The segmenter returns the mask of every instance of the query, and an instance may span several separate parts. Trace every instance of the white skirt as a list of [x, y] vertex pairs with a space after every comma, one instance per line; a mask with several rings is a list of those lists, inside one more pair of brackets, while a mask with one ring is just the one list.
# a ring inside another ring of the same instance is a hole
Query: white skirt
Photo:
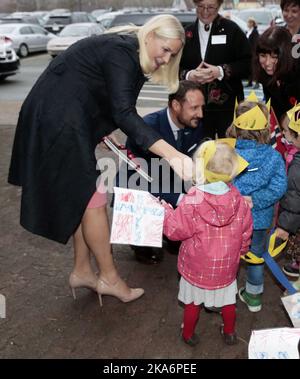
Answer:
[[236, 303], [237, 286], [237, 282], [235, 279], [229, 286], [219, 289], [212, 290], [200, 288], [191, 284], [181, 277], [179, 285], [179, 292], [178, 297], [179, 301], [185, 304], [189, 304], [193, 302], [196, 305], [204, 304], [204, 306], [209, 307], [220, 307]]

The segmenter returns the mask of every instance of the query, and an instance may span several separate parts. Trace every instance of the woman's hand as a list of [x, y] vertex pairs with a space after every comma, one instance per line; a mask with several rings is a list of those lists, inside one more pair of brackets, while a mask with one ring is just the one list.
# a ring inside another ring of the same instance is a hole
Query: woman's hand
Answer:
[[197, 82], [201, 84], [204, 84], [209, 83], [220, 77], [220, 71], [218, 67], [204, 62], [200, 62], [202, 63], [194, 70], [191, 70], [188, 77], [189, 80]]
[[[106, 136], [109, 139], [117, 146], [120, 146], [121, 144], [121, 143], [117, 138], [114, 132], [112, 132], [112, 133]], [[102, 141], [101, 140], [100, 147], [106, 148], [104, 149], [110, 150], [108, 146]]]
[[150, 146], [149, 150], [153, 153], [167, 160], [169, 164], [179, 177], [187, 181], [192, 179], [193, 173], [193, 162], [191, 158], [180, 152], [173, 147], [164, 140], [160, 139], [151, 146]]
[[193, 174], [193, 162], [191, 158], [181, 153], [176, 150], [177, 152], [176, 156], [172, 157], [171, 159], [167, 159], [170, 165], [177, 175], [186, 181], [191, 180], [192, 180]]

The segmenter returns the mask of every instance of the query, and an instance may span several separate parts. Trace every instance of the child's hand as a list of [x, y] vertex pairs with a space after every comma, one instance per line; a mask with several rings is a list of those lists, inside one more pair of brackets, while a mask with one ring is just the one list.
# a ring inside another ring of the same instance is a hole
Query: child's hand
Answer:
[[161, 205], [163, 205], [165, 207], [169, 207], [173, 209], [172, 205], [166, 202], [165, 200], [161, 199], [160, 201]]
[[286, 231], [278, 227], [275, 231], [276, 237], [281, 238], [283, 240], [287, 240], [289, 237], [289, 233]]
[[243, 197], [246, 201], [248, 204], [251, 210], [253, 208], [253, 204], [252, 197], [250, 196], [243, 196]]

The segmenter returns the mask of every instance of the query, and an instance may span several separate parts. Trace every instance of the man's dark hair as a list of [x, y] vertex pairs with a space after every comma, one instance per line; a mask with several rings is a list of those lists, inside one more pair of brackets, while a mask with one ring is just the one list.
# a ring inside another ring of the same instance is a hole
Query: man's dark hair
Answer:
[[281, 0], [280, 5], [281, 9], [284, 10], [284, 8], [291, 5], [294, 6], [299, 6], [300, 8], [300, 0]]
[[183, 103], [186, 99], [186, 93], [191, 90], [193, 91], [195, 90], [199, 90], [204, 96], [204, 91], [202, 86], [198, 83], [191, 81], [187, 80], [183, 80], [179, 82], [179, 86], [177, 92], [170, 94], [169, 95], [168, 102], [169, 106], [170, 106], [173, 100], [177, 100], [179, 103]]

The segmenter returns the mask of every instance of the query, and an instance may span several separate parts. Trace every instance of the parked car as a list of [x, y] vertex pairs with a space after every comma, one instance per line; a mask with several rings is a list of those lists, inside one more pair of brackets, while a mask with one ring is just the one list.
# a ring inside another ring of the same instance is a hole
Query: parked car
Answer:
[[120, 26], [122, 25], [133, 24], [139, 26], [143, 25], [146, 21], [155, 16], [159, 14], [171, 14], [177, 17], [184, 27], [189, 24], [193, 23], [196, 19], [196, 15], [194, 11], [188, 12], [184, 12], [178, 11], [178, 12], [170, 10], [171, 11], [164, 11], [158, 12], [160, 11], [144, 12], [133, 12], [120, 14], [115, 16], [110, 25], [110, 27]]
[[64, 13], [50, 14], [48, 18], [48, 19], [44, 25], [44, 28], [48, 31], [55, 34], [59, 34], [63, 29], [65, 26], [70, 24], [77, 23], [90, 22], [92, 21], [89, 16], [90, 15], [86, 12], [71, 12], [67, 13]]
[[247, 8], [248, 9], [243, 9], [239, 11], [236, 15], [237, 16], [247, 22], [247, 21], [249, 17], [253, 17], [254, 18], [256, 22], [258, 27], [258, 31], [261, 35], [266, 29], [270, 27], [273, 22], [275, 17], [274, 18], [273, 12], [269, 9], [261, 8], [257, 8], [253, 9]]
[[0, 81], [4, 80], [7, 76], [15, 75], [19, 70], [20, 65], [20, 61], [15, 51], [12, 46], [12, 41], [7, 37], [0, 37]]
[[0, 24], [0, 36], [9, 38], [12, 42], [12, 46], [20, 57], [26, 57], [30, 52], [47, 51], [47, 44], [49, 40], [55, 37], [55, 34], [50, 33], [40, 26], [36, 25], [28, 24]]
[[36, 16], [28, 14], [15, 14], [17, 15], [12, 14], [4, 17], [2, 17], [0, 19], [0, 24], [9, 23], [27, 23], [41, 25], [40, 19]]
[[115, 17], [120, 14], [123, 14], [123, 11], [114, 11], [110, 12], [107, 12], [98, 16], [97, 15], [96, 21], [97, 19], [97, 23], [101, 24], [105, 29], [109, 29], [111, 26], [111, 24]]
[[102, 25], [94, 23], [75, 23], [66, 26], [60, 33], [59, 35], [49, 41], [47, 46], [47, 50], [50, 55], [54, 57], [60, 53], [65, 50], [71, 45], [77, 41], [84, 38], [94, 35], [98, 35], [104, 33], [106, 29]]

